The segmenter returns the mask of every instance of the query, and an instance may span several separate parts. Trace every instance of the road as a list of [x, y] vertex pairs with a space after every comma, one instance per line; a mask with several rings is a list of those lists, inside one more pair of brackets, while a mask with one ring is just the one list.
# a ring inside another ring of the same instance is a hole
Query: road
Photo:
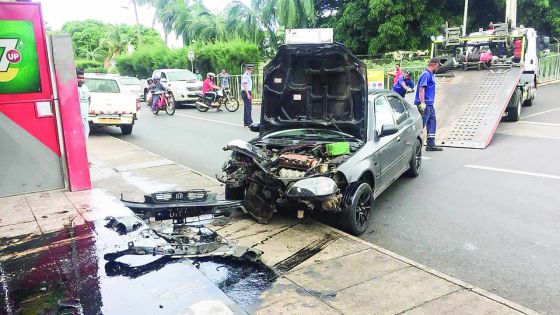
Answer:
[[[554, 314], [560, 309], [560, 198], [560, 107], [560, 86], [542, 86], [532, 108], [523, 108], [521, 123], [502, 123], [488, 148], [484, 150], [454, 149], [447, 148], [442, 152], [428, 152], [423, 163], [422, 174], [416, 179], [402, 178], [376, 200], [372, 227], [362, 238], [409, 258], [543, 313]], [[242, 110], [234, 113], [210, 111], [203, 114], [191, 108], [179, 109], [173, 118], [166, 115], [152, 116], [145, 106], [131, 136], [123, 136], [114, 128], [97, 131], [111, 134], [211, 176], [218, 173], [228, 154], [220, 149], [231, 139], [250, 139], [255, 135], [242, 126]], [[259, 116], [258, 106], [253, 112], [253, 119], [257, 120]]]

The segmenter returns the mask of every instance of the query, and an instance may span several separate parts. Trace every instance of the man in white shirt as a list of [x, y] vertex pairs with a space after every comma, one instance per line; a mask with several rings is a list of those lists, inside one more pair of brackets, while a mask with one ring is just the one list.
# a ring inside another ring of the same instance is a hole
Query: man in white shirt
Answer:
[[248, 126], [253, 123], [251, 115], [252, 95], [252, 80], [251, 76], [253, 69], [253, 65], [246, 65], [245, 69], [246, 69], [245, 73], [242, 75], [241, 80], [242, 89], [241, 93], [244, 104], [244, 126]]
[[77, 76], [78, 88], [80, 107], [81, 116], [83, 124], [84, 135], [86, 142], [89, 134], [89, 124], [88, 120], [89, 106], [91, 102], [90, 92], [88, 88], [85, 84], [84, 71], [81, 69], [77, 69], [76, 72]]

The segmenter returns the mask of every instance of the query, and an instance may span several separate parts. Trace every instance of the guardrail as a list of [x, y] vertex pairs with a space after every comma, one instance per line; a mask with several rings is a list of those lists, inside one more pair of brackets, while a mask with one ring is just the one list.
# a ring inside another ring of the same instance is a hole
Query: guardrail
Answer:
[[[253, 92], [252, 90], [253, 103], [260, 103], [262, 98], [263, 79], [262, 75], [256, 74], [252, 74], [252, 80]], [[230, 75], [229, 80], [229, 85], [230, 95], [236, 98], [241, 102], [241, 92], [242, 88], [241, 83], [241, 75]], [[218, 86], [220, 83], [218, 79]]]

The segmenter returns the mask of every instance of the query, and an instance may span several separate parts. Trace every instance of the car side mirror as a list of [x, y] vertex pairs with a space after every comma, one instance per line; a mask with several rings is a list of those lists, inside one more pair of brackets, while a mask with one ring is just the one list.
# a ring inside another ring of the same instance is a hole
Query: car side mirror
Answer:
[[383, 126], [382, 124], [381, 132], [379, 136], [379, 137], [383, 137], [394, 134], [398, 132], [398, 126], [393, 124], [384, 124]]
[[166, 83], [167, 81], [167, 79], [166, 78], [162, 78], [159, 80], [163, 83]]
[[259, 133], [261, 128], [260, 123], [256, 122], [252, 124], [249, 127], [250, 131]]

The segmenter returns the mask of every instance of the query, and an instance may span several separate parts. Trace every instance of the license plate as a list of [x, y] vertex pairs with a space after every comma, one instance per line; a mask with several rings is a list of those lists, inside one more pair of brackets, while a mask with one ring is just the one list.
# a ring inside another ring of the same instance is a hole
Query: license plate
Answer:
[[98, 122], [104, 124], [117, 124], [121, 123], [121, 119], [119, 118], [99, 118]]

